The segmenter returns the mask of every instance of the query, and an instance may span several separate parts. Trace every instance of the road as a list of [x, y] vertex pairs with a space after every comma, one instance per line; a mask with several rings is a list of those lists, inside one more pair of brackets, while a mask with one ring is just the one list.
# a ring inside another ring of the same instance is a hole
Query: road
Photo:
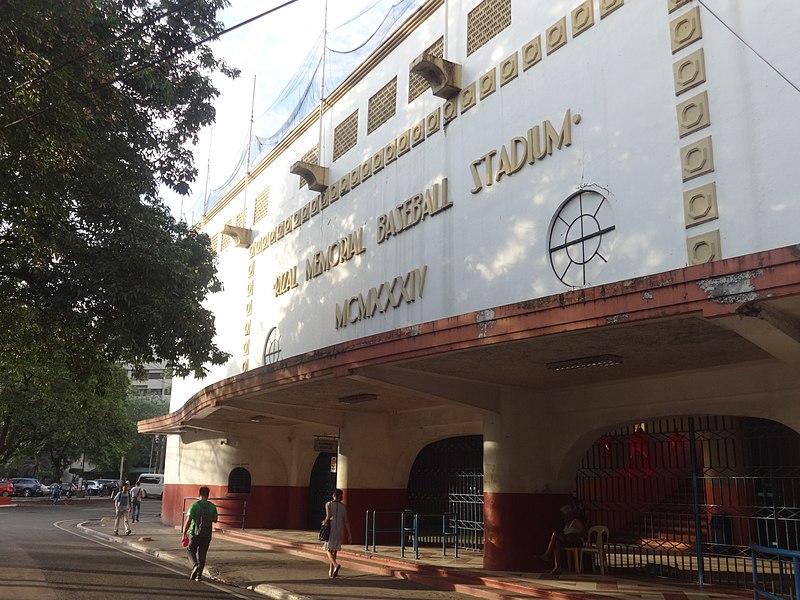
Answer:
[[[109, 498], [70, 501], [56, 507], [47, 499], [14, 499], [18, 506], [0, 508], [0, 600], [141, 600], [146, 597], [161, 600], [188, 599], [263, 600], [265, 596], [241, 587], [232, 587], [205, 579], [202, 583], [188, 580], [189, 562], [179, 566], [130, 550], [126, 545], [102, 540], [78, 527], [79, 523], [95, 522], [91, 528], [110, 533], [110, 523], [102, 524], [96, 520], [113, 515], [113, 505]], [[214, 545], [212, 562], [225, 560], [228, 574], [239, 571], [238, 583], [263, 584], [258, 589], [274, 598], [304, 598], [314, 600], [469, 600], [470, 596], [457, 592], [434, 589], [421, 584], [377, 574], [348, 571], [333, 586], [324, 574], [326, 564], [282, 553], [260, 550], [230, 542], [219, 541]], [[141, 522], [134, 529], [158, 531], [163, 541], [165, 531], [177, 539], [177, 533], [159, 525], [160, 500], [147, 499], [142, 503]], [[111, 537], [110, 541], [129, 541]]]
[[[0, 600], [98, 600], [187, 599], [264, 599], [261, 595], [245, 590], [229, 588], [209, 582], [198, 583], [188, 580], [185, 569], [179, 571], [142, 555], [126, 551], [118, 546], [101, 543], [78, 532], [77, 522], [112, 515], [113, 507], [109, 499], [73, 502], [55, 507], [48, 501], [19, 499], [17, 508], [0, 508], [0, 556]], [[155, 518], [160, 508], [160, 501], [144, 501], [142, 519]]]

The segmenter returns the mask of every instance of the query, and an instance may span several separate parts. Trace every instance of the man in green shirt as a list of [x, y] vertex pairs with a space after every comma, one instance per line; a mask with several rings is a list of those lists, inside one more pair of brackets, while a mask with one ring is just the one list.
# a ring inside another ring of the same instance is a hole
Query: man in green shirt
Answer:
[[218, 515], [216, 506], [208, 500], [209, 494], [209, 488], [203, 485], [199, 490], [200, 500], [191, 504], [187, 513], [187, 518], [183, 528], [183, 539], [190, 538], [187, 549], [193, 565], [190, 578], [201, 582], [207, 555], [212, 535], [212, 524], [218, 521]]

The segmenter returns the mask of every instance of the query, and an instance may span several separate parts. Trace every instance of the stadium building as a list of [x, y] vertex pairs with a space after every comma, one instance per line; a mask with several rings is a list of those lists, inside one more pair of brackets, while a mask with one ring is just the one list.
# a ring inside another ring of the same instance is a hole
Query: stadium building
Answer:
[[[532, 570], [563, 505], [575, 498], [611, 530], [612, 567], [638, 551], [638, 568], [661, 563], [695, 573], [698, 554], [734, 559], [752, 544], [797, 550], [800, 542], [800, 203], [793, 179], [800, 130], [796, 25], [800, 7], [791, 1], [757, 2], [710, 0], [427, 0], [212, 208], [198, 225], [215, 247], [223, 290], [207, 300], [216, 317], [218, 342], [232, 357], [202, 380], [173, 380], [171, 414], [139, 423], [140, 432], [168, 435], [162, 519], [178, 524], [185, 499], [207, 484], [215, 497], [245, 502], [247, 528], [316, 529], [333, 485], [343, 489], [357, 543], [365, 540], [368, 513], [385, 525], [406, 508], [420, 515], [447, 515], [463, 546], [482, 551], [485, 569]], [[736, 577], [734, 566], [721, 566], [714, 580]]]

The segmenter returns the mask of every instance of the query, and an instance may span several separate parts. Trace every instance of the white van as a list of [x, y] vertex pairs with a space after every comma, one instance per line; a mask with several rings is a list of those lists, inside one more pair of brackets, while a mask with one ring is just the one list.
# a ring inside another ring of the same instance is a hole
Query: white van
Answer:
[[145, 497], [156, 497], [161, 498], [163, 494], [164, 474], [141, 474], [138, 479], [142, 488], [145, 493]]

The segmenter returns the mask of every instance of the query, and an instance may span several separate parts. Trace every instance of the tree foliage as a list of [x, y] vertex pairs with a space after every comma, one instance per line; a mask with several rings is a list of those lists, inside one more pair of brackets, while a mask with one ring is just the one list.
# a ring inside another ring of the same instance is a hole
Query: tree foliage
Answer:
[[[139, 365], [159, 359], [168, 360], [177, 375], [204, 375], [208, 362], [220, 364], [227, 356], [215, 346], [213, 315], [201, 305], [207, 294], [220, 289], [208, 238], [173, 220], [157, 193], [162, 184], [184, 194], [197, 172], [186, 144], [196, 140], [198, 130], [214, 120], [213, 100], [218, 94], [209, 77], [217, 70], [234, 77], [236, 73], [216, 58], [202, 41], [222, 30], [215, 13], [227, 0], [0, 0], [0, 326], [15, 357], [2, 368], [21, 376], [9, 387], [26, 394], [19, 359], [25, 353], [43, 370], [54, 355], [65, 354], [63, 362], [81, 385], [91, 385], [92, 371], [116, 360]], [[42, 336], [29, 350], [13, 343], [29, 344], [30, 331]]]

